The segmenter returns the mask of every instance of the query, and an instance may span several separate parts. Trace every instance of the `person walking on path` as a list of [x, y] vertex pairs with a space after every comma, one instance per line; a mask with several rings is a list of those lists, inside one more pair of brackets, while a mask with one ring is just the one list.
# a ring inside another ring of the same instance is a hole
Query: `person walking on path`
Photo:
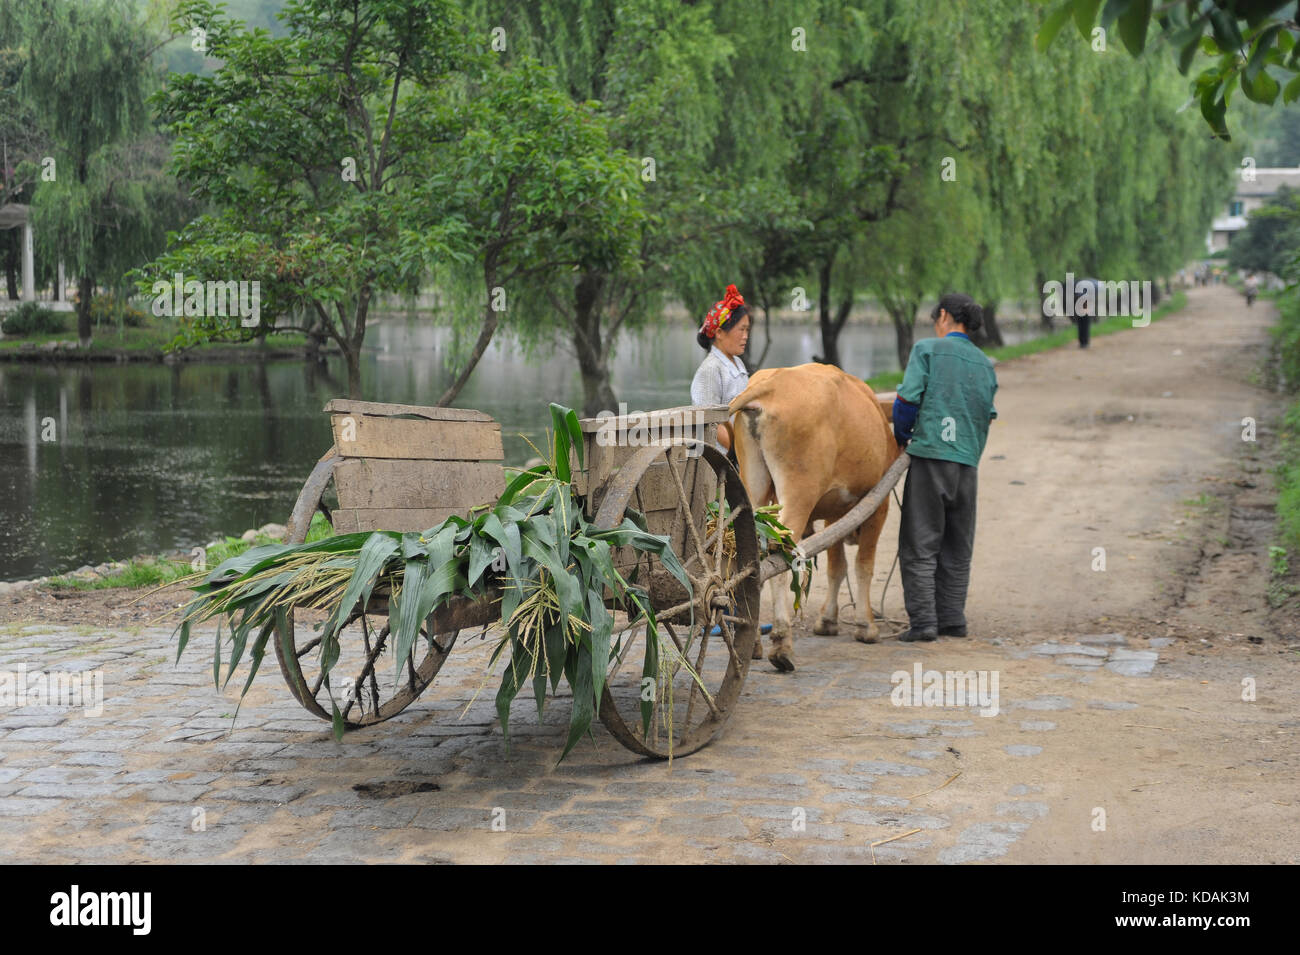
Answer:
[[899, 556], [909, 629], [898, 638], [904, 642], [933, 640], [938, 636], [966, 637], [965, 608], [976, 521], [977, 467], [986, 443], [990, 421], [998, 416], [993, 401], [998, 385], [992, 362], [968, 337], [982, 327], [982, 310], [969, 295], [954, 293], [944, 295], [932, 313], [935, 337], [914, 343], [893, 408], [894, 434], [911, 458], [905, 482], [900, 521]]
[[1075, 283], [1075, 300], [1070, 314], [1077, 327], [1079, 348], [1087, 349], [1090, 344], [1091, 327], [1098, 313], [1098, 302], [1101, 291], [1099, 283], [1095, 279], [1085, 278]]

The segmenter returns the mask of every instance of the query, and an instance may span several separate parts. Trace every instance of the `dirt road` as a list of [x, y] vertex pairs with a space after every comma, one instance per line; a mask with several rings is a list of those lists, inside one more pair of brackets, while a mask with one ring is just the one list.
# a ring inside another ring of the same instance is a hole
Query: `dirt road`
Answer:
[[[1052, 812], [1008, 853], [1008, 861], [1194, 862], [1300, 860], [1295, 780], [1300, 773], [1299, 639], [1292, 617], [1270, 613], [1265, 597], [1274, 494], [1268, 468], [1282, 403], [1258, 382], [1274, 312], [1267, 302], [1248, 309], [1240, 295], [1226, 286], [1190, 290], [1188, 308], [1158, 323], [1095, 339], [1089, 349], [1063, 348], [999, 365], [998, 420], [993, 423], [980, 472], [978, 524], [968, 611], [971, 639], [939, 641], [925, 665], [945, 669], [1000, 667], [1003, 684], [1050, 692], [1052, 677], [1073, 684], [1080, 678], [1044, 672], [1045, 653], [999, 663], [993, 643], [1020, 655], [1045, 641], [1073, 643], [1082, 635], [1122, 632], [1131, 648], [1163, 643], [1153, 675], [1145, 679], [1100, 673], [1097, 680], [1142, 712], [1121, 721], [1098, 709], [1071, 714], [1051, 732], [1052, 763], [1034, 775]], [[1124, 839], [1104, 840], [1090, 826], [1090, 812], [1099, 807], [1126, 818]], [[877, 596], [896, 552], [898, 513], [893, 507], [877, 560]], [[903, 629], [902, 591], [895, 571], [884, 609]], [[981, 767], [991, 793], [1015, 759]], [[1243, 441], [1243, 417], [1259, 423], [1256, 443]], [[1241, 700], [1244, 678], [1255, 679], [1256, 701]], [[1097, 569], [1097, 548], [1104, 548], [1105, 570]]]

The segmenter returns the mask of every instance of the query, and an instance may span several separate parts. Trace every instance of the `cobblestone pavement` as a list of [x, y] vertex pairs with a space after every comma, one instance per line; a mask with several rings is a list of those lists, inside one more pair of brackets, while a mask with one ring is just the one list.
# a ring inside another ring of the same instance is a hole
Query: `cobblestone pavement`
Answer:
[[[1295, 690], [1263, 692], [1259, 703], [1242, 704], [1235, 672], [1213, 681], [1162, 675], [1170, 649], [1121, 652], [1115, 669], [1119, 638], [1029, 639], [1014, 648], [976, 639], [864, 646], [847, 637], [800, 639], [800, 669], [781, 675], [757, 661], [726, 731], [711, 747], [670, 764], [637, 759], [599, 727], [557, 766], [569, 714], [567, 700], [555, 700], [540, 723], [530, 698], [515, 702], [509, 753], [492, 709], [495, 681], [477, 697], [490, 641], [459, 646], [437, 681], [411, 708], [386, 724], [349, 733], [341, 743], [292, 701], [272, 660], [267, 660], [232, 729], [239, 675], [224, 693], [213, 688], [209, 633], [198, 632], [178, 666], [169, 628], [149, 627], [133, 633], [39, 626], [0, 628], [0, 670], [97, 671], [103, 678], [103, 715], [45, 705], [0, 709], [0, 857], [15, 862], [715, 862], [1141, 861], [1143, 845], [1168, 844], [1154, 814], [1160, 786], [1190, 780], [1210, 786], [1195, 755], [1176, 765], [1158, 757], [1171, 746], [1234, 732], [1232, 763], [1250, 777], [1249, 806], [1293, 795], [1294, 759], [1275, 760], [1269, 746], [1244, 744], [1295, 712]], [[894, 705], [891, 674], [921, 668], [986, 669], [999, 675], [1000, 712]], [[1235, 847], [1258, 861], [1284, 859], [1295, 850], [1263, 835]], [[1131, 762], [1096, 760], [1089, 742], [1102, 739], [1148, 766], [1135, 775]], [[1232, 795], [1212, 794], [1211, 811], [1232, 811]], [[1092, 829], [1099, 805], [1110, 815], [1106, 831]]]

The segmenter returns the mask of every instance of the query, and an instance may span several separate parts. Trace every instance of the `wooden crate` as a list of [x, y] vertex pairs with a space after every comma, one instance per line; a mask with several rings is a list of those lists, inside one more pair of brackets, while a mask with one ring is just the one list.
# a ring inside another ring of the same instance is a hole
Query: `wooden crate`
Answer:
[[483, 412], [464, 409], [437, 408], [336, 399], [327, 403], [337, 452], [342, 459], [333, 470], [340, 505], [333, 513], [336, 533], [371, 530], [423, 531], [440, 523], [452, 514], [467, 515], [471, 507], [495, 502], [504, 489], [503, 454], [500, 425]]

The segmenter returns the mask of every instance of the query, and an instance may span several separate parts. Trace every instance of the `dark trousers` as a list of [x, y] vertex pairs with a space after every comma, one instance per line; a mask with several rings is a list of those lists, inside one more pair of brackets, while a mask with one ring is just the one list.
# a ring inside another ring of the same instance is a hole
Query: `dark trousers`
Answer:
[[1092, 320], [1090, 316], [1079, 315], [1074, 317], [1077, 328], [1079, 346], [1083, 348], [1089, 347], [1090, 335]]
[[964, 608], [968, 587], [976, 520], [977, 468], [955, 462], [913, 456], [906, 476], [900, 522], [899, 555], [906, 610], [913, 630], [966, 625]]

